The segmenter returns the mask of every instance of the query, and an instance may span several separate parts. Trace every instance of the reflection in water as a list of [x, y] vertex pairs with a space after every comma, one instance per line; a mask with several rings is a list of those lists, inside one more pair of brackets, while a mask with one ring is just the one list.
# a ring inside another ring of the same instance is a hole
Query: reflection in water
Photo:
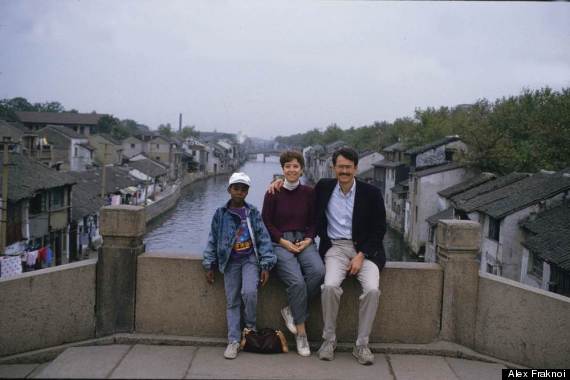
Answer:
[[[228, 175], [209, 178], [193, 183], [184, 190], [176, 207], [155, 220], [147, 226], [147, 233], [144, 240], [147, 252], [157, 251], [183, 254], [195, 257], [201, 257], [207, 241], [211, 220], [216, 209], [229, 200], [227, 189]], [[264, 163], [258, 162], [247, 162], [241, 170], [248, 174], [253, 181], [246, 201], [261, 209], [267, 185], [271, 182], [273, 175], [282, 172], [279, 163], [271, 162]], [[409, 256], [405, 245], [399, 235], [388, 229], [384, 242], [388, 259], [392, 261], [416, 261]]]

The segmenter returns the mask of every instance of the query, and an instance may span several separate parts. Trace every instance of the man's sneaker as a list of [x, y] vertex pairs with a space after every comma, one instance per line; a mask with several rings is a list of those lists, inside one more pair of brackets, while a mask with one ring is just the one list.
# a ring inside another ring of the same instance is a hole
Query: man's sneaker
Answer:
[[225, 350], [224, 355], [225, 359], [235, 359], [237, 356], [239, 351], [240, 345], [238, 342], [232, 342], [234, 343], [229, 343]]
[[318, 351], [318, 358], [321, 360], [331, 361], [334, 360], [334, 351], [336, 348], [336, 342], [331, 340], [324, 340], [321, 346]]
[[309, 344], [306, 335], [298, 335], [295, 337], [296, 341], [297, 353], [301, 356], [302, 356], [306, 357], [311, 355]]
[[359, 363], [363, 365], [369, 365], [373, 364], [374, 360], [374, 356], [368, 346], [369, 345], [355, 345], [352, 353]]
[[281, 312], [282, 316], [289, 331], [293, 334], [297, 334], [297, 331], [291, 311], [289, 306], [287, 306], [283, 308], [282, 307]]

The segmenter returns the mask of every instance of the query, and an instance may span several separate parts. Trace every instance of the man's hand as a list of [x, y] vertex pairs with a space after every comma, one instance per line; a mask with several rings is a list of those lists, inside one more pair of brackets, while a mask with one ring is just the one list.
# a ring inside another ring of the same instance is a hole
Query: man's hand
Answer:
[[354, 275], [358, 274], [363, 265], [364, 259], [365, 258], [363, 253], [362, 252], [358, 252], [356, 256], [352, 258], [347, 269], [350, 275]]
[[267, 191], [268, 193], [273, 195], [274, 194], [277, 192], [279, 192], [284, 182], [282, 179], [278, 179], [274, 181], [268, 186]]
[[297, 254], [301, 252], [303, 250], [299, 248], [299, 246], [290, 241], [283, 238], [282, 237], [279, 241], [279, 244], [285, 249], [294, 254]]
[[262, 271], [260, 277], [260, 285], [263, 286], [268, 282], [269, 278], [269, 271]]
[[214, 270], [210, 270], [206, 272], [206, 276], [207, 282], [210, 284], [214, 284], [215, 274]]

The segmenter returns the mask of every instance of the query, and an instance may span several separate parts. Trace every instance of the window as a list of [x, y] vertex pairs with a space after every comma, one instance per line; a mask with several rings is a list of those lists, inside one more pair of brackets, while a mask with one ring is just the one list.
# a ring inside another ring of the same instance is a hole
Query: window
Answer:
[[537, 254], [530, 252], [529, 253], [529, 260], [527, 273], [528, 273], [540, 279], [542, 279], [543, 273], [543, 262]]
[[31, 200], [29, 204], [29, 213], [32, 214], [37, 214], [41, 213], [46, 210], [45, 209], [45, 197], [42, 196], [42, 194], [36, 194]]
[[156, 156], [156, 160], [159, 161], [160, 161], [160, 157], [158, 156]]
[[135, 144], [133, 143], [130, 144], [131, 149], [135, 149]]
[[499, 241], [500, 231], [500, 220], [490, 217], [489, 218], [489, 227], [488, 236], [489, 238], [498, 242]]
[[76, 147], [74, 147], [74, 157], [78, 157], [78, 148]]
[[52, 209], [56, 208], [60, 208], [64, 206], [64, 191], [63, 187], [58, 189], [54, 190], [51, 192], [52, 200]]
[[160, 145], [158, 144], [156, 144], [156, 149], [160, 149]]

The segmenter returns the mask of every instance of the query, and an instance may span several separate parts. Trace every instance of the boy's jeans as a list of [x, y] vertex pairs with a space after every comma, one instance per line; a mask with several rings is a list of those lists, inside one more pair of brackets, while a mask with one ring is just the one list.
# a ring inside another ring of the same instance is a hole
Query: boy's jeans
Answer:
[[244, 310], [244, 323], [247, 328], [255, 329], [256, 325], [257, 290], [259, 279], [259, 267], [254, 253], [247, 256], [237, 258], [231, 256], [224, 273], [224, 283], [227, 305], [228, 343], [240, 342], [241, 338], [241, 305], [243, 298]]

